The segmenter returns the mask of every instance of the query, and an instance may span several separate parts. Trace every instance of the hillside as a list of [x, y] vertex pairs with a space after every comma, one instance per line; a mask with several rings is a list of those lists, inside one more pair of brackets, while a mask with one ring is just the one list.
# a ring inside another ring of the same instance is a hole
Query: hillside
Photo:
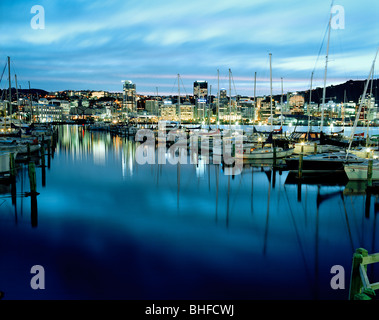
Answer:
[[[358, 103], [360, 97], [363, 93], [366, 80], [350, 80], [346, 82], [341, 84], [328, 86], [326, 89], [326, 101], [329, 101], [331, 99], [336, 102], [352, 101]], [[322, 101], [323, 88], [317, 87], [312, 92], [312, 101], [316, 103], [321, 103]], [[378, 101], [378, 89], [379, 79], [374, 79], [372, 87], [372, 92], [375, 97], [377, 103]], [[309, 102], [310, 89], [306, 91], [299, 91], [298, 93], [304, 96], [305, 102]], [[280, 101], [280, 94], [273, 97], [275, 100]], [[368, 93], [370, 92], [371, 84], [370, 82]]]

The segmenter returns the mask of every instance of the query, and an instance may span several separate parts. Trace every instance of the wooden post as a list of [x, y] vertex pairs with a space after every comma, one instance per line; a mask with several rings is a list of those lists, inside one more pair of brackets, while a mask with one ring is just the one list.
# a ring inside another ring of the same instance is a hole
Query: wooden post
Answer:
[[276, 164], [276, 159], [277, 157], [276, 152], [276, 148], [274, 145], [273, 150], [273, 165], [275, 168]]
[[314, 154], [317, 154], [317, 143], [314, 143]]
[[36, 188], [36, 175], [35, 166], [34, 162], [29, 162], [28, 170], [29, 176], [30, 188], [30, 192], [31, 194], [35, 194], [37, 193]]
[[303, 146], [301, 146], [301, 152], [299, 156], [299, 160], [298, 173], [298, 178], [300, 179], [302, 178], [303, 164]]
[[41, 160], [42, 176], [42, 186], [45, 187], [46, 183], [46, 173], [45, 156], [45, 148], [43, 144], [41, 147]]
[[38, 219], [37, 194], [32, 194], [31, 197], [31, 225], [33, 228], [37, 227], [38, 223]]
[[12, 181], [13, 182], [15, 178], [16, 174], [16, 170], [14, 154], [12, 153], [10, 153], [9, 156], [9, 160], [10, 174]]
[[[357, 295], [361, 293], [362, 283], [359, 269], [362, 262], [364, 256], [368, 256], [368, 251], [362, 248], [357, 248], [353, 256], [351, 275], [350, 285], [349, 292], [349, 300], [355, 300]], [[367, 267], [364, 268], [367, 270]]]
[[30, 147], [30, 143], [27, 143], [27, 156], [29, 160], [31, 155]]
[[40, 148], [41, 156], [41, 164], [44, 168], [45, 164], [45, 149], [44, 145], [41, 145], [41, 150]]
[[51, 153], [50, 144], [50, 140], [47, 140], [47, 144], [48, 158], [48, 167], [50, 170], [51, 160]]
[[[10, 153], [9, 156], [10, 175], [11, 183], [11, 191], [12, 203], [15, 207], [16, 205], [17, 196], [16, 193], [16, 171], [15, 158], [13, 153]], [[17, 219], [17, 215], [16, 213], [16, 217]]]
[[368, 161], [368, 165], [367, 176], [368, 186], [372, 187], [372, 183], [373, 167], [373, 159], [369, 159]]

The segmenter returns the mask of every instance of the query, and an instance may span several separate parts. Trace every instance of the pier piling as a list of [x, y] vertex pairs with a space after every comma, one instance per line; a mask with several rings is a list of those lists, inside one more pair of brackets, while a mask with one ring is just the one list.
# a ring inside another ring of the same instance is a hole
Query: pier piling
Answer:
[[273, 166], [276, 167], [277, 159], [276, 148], [274, 145], [273, 150]]
[[369, 188], [370, 187], [372, 186], [373, 167], [373, 160], [371, 157], [368, 161], [367, 179], [367, 180]]
[[11, 177], [12, 182], [13, 182], [16, 176], [16, 171], [15, 158], [13, 153], [10, 153], [9, 158], [10, 175]]
[[30, 143], [27, 143], [27, 156], [28, 160], [29, 160], [31, 156]]
[[42, 176], [42, 186], [44, 187], [46, 184], [46, 172], [45, 155], [45, 148], [43, 144], [41, 147], [41, 160]]
[[37, 193], [36, 188], [36, 175], [35, 166], [34, 162], [29, 162], [28, 171], [29, 175], [30, 187], [30, 192], [31, 194], [35, 194]]
[[298, 178], [300, 179], [302, 178], [303, 164], [303, 146], [301, 146], [301, 152], [299, 156], [298, 172]]

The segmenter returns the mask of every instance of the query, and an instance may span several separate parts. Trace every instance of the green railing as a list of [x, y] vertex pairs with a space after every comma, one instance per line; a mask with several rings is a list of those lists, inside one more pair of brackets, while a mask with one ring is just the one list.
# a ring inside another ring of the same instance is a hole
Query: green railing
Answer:
[[379, 282], [374, 283], [370, 283], [367, 274], [367, 265], [374, 263], [379, 262], [379, 253], [369, 255], [367, 250], [361, 248], [357, 248], [353, 256], [353, 257], [350, 286], [349, 293], [349, 300], [371, 300], [376, 297], [375, 290], [379, 290]]

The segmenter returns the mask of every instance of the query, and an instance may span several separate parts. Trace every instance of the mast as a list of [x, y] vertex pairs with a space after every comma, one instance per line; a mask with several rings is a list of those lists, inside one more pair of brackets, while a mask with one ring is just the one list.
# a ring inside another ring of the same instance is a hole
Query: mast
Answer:
[[369, 101], [367, 103], [367, 126], [366, 143], [366, 147], [370, 146], [369, 145], [369, 116], [371, 108], [372, 92], [373, 88], [374, 74], [374, 66], [373, 64], [373, 69], [371, 79], [371, 84], [369, 97]]
[[255, 72], [254, 77], [254, 120], [256, 120], [256, 119], [255, 115], [257, 114], [257, 110], [256, 95], [256, 80], [257, 72]]
[[[362, 98], [359, 105], [358, 111], [355, 118], [354, 124], [349, 140], [349, 146], [346, 155], [346, 159], [347, 159], [349, 154], [354, 136], [355, 132], [355, 129], [359, 120], [359, 116], [362, 108], [362, 106], [364, 99]], [[379, 47], [378, 47], [376, 52], [375, 57], [373, 61], [372, 66], [370, 70], [369, 76], [368, 76], [362, 97], [365, 97], [367, 92], [368, 87], [370, 80], [371, 77], [374, 71], [375, 62], [379, 51]]]
[[8, 98], [9, 102], [8, 106], [9, 104], [8, 111], [9, 117], [11, 116], [12, 110], [12, 103], [11, 86], [11, 80], [10, 63], [10, 58], [8, 55], [8, 71], [9, 87], [9, 96]]
[[159, 100], [158, 100], [159, 98], [158, 87], [156, 87], [157, 97], [156, 101], [157, 105], [156, 107], [157, 109], [156, 108], [157, 112], [158, 121], [159, 123], [160, 111], [159, 104]]
[[321, 113], [321, 117], [320, 132], [324, 131], [323, 130], [324, 112], [326, 93], [326, 89], [327, 69], [329, 52], [329, 46], [330, 38], [331, 26], [332, 12], [331, 12], [329, 21], [328, 26], [328, 37], [326, 54], [325, 63], [324, 82], [323, 93], [322, 100]]
[[207, 100], [209, 99], [208, 104], [208, 126], [210, 126], [210, 122], [211, 106], [211, 99], [212, 85], [210, 85], [210, 91], [208, 95], [208, 99]]
[[344, 130], [345, 124], [345, 111], [346, 95], [346, 90], [344, 90], [344, 101], [343, 101], [341, 113], [342, 113], [343, 131]]
[[[15, 73], [15, 81], [16, 93], [16, 97], [17, 101], [16, 99], [17, 107], [17, 112], [19, 112], [19, 98], [18, 91], [17, 80], [17, 76]], [[21, 112], [20, 114], [20, 122], [21, 120]]]
[[283, 79], [281, 76], [281, 129], [283, 125]]
[[230, 94], [229, 103], [229, 130], [231, 130], [231, 105], [232, 101], [231, 84], [231, 69], [229, 69], [229, 96]]
[[271, 53], [269, 54], [270, 60], [270, 119], [271, 117], [270, 124], [270, 130], [272, 133], [273, 129], [273, 121], [272, 98], [272, 72], [271, 59], [272, 55]]
[[32, 98], [30, 85], [30, 81], [28, 81], [29, 89], [29, 99], [31, 114], [31, 120], [32, 124], [34, 122], [33, 117], [33, 113], [32, 102]]
[[219, 105], [220, 95], [219, 80], [219, 69], [217, 69], [218, 88], [217, 91], [217, 130], [219, 127]]
[[178, 73], [177, 77], [178, 75], [178, 107], [179, 123], [179, 129], [181, 125], [181, 117], [180, 102], [180, 76]]
[[309, 102], [308, 111], [308, 133], [307, 137], [309, 135], [310, 129], [310, 111], [312, 99], [312, 90], [313, 80], [314, 72], [313, 70], [311, 75], [310, 90]]

